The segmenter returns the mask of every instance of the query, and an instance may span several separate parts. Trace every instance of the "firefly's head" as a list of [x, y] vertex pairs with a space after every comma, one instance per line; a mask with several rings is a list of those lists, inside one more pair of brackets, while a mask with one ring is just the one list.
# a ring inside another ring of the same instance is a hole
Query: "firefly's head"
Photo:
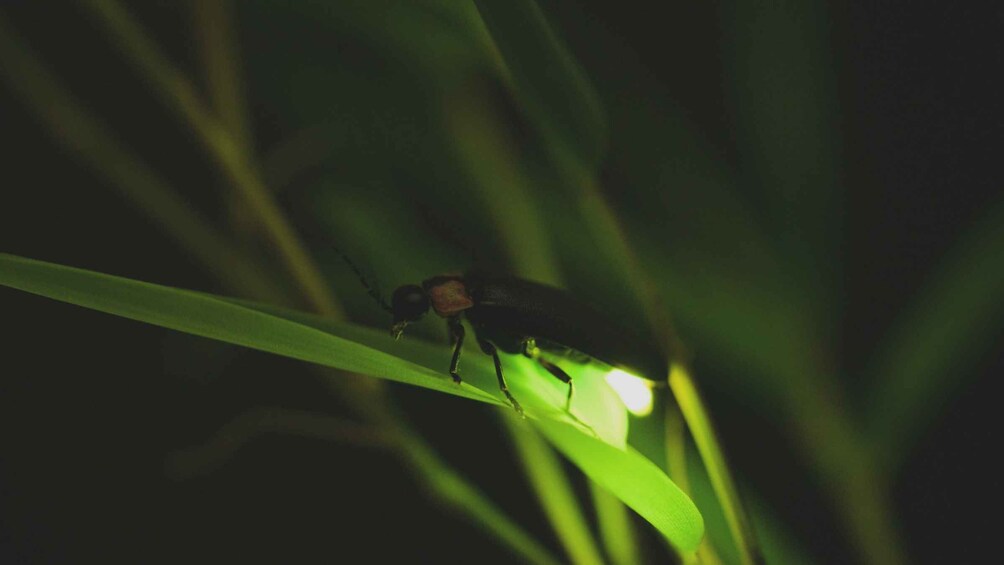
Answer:
[[404, 285], [397, 288], [394, 292], [391, 299], [391, 309], [393, 316], [393, 324], [391, 328], [391, 334], [395, 339], [399, 338], [405, 328], [409, 323], [417, 321], [425, 315], [430, 306], [430, 300], [428, 295], [422, 287], [417, 285]]

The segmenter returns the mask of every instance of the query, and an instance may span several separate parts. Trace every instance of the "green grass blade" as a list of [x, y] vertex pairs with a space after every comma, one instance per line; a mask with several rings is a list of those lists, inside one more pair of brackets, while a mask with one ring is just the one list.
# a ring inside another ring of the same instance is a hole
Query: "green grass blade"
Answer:
[[249, 154], [253, 146], [250, 120], [245, 93], [239, 45], [233, 14], [234, 6], [230, 0], [210, 0], [192, 4], [194, 31], [198, 41], [200, 60], [207, 92], [213, 110], [243, 153]]
[[[233, 300], [4, 254], [0, 254], [0, 284], [70, 303], [168, 328], [339, 369], [382, 378], [484, 402], [508, 406], [507, 402], [499, 392], [493, 366], [486, 356], [472, 356], [464, 361], [464, 384], [457, 386], [445, 373], [451, 352], [449, 348], [407, 339], [396, 341], [385, 332], [299, 313], [275, 314], [284, 311], [277, 307], [248, 307]], [[574, 421], [564, 412], [565, 389], [554, 379], [546, 379], [529, 360], [516, 356], [506, 357], [507, 368], [513, 377], [524, 374], [526, 378], [510, 378], [510, 388], [531, 417], [544, 417], [566, 422]], [[583, 420], [608, 442], [622, 447], [626, 434], [626, 417], [614, 394], [602, 379], [589, 375], [578, 389]]]
[[513, 87], [535, 126], [539, 129], [546, 141], [559, 147], [561, 151], [573, 154], [578, 162], [593, 168], [598, 165], [606, 145], [606, 129], [605, 120], [599, 99], [572, 55], [554, 33], [541, 10], [533, 0], [477, 0], [476, 5], [494, 43], [500, 52]]
[[669, 382], [709, 474], [713, 488], [725, 514], [728, 525], [739, 551], [740, 560], [745, 565], [751, 565], [760, 561], [758, 544], [741, 501], [705, 407], [686, 369], [674, 363], [670, 373]]
[[869, 395], [868, 430], [876, 447], [876, 454], [887, 459], [892, 466], [899, 463], [946, 395], [959, 386], [958, 377], [982, 348], [988, 346], [1001, 324], [1004, 307], [1004, 200], [959, 240], [899, 321], [868, 372], [876, 380], [875, 391]]
[[828, 3], [811, 0], [763, 4], [742, 2], [724, 4], [721, 13], [724, 40], [723, 53], [728, 101], [733, 111], [738, 146], [748, 183], [763, 193], [770, 222], [789, 264], [798, 265], [801, 291], [818, 299], [819, 304], [833, 305], [840, 268], [837, 251], [840, 240], [840, 117], [835, 94], [837, 90], [830, 37]]
[[502, 400], [468, 385], [457, 386], [443, 373], [319, 330], [202, 294], [4, 254], [0, 254], [0, 284], [62, 301], [176, 330], [340, 369], [384, 378], [478, 400], [503, 404]]
[[82, 0], [82, 4], [92, 12], [121, 52], [140, 72], [164, 101], [196, 135], [247, 205], [255, 220], [270, 239], [286, 269], [316, 310], [327, 315], [340, 315], [342, 310], [320, 273], [319, 269], [299, 238], [298, 234], [281, 210], [240, 144], [202, 101], [193, 83], [174, 66], [124, 6], [114, 0]]
[[200, 263], [205, 269], [231, 288], [259, 299], [275, 300], [283, 294], [282, 287], [260, 270], [252, 259], [232, 244], [188, 203], [178, 195], [177, 191], [141, 161], [129, 147], [114, 137], [105, 124], [89, 113], [47, 69], [26, 44], [7, 24], [0, 13], [0, 77], [36, 116], [55, 141], [92, 169], [127, 201], [151, 219], [153, 223]]
[[[492, 367], [476, 362], [467, 363], [470, 384], [458, 386], [442, 373], [449, 355], [448, 348], [438, 348], [413, 341], [395, 342], [388, 337], [378, 338], [379, 332], [342, 323], [326, 322], [344, 333], [384, 347], [401, 346], [400, 351], [408, 360], [316, 328], [203, 294], [7, 255], [0, 253], [0, 284], [32, 293], [132, 319], [314, 363], [410, 384], [490, 403], [505, 404], [503, 399], [476, 386], [480, 382], [495, 386]], [[542, 378], [512, 380], [513, 394], [519, 394], [529, 415], [537, 413], [557, 420], [543, 419], [535, 422], [550, 442], [594, 480], [652, 523], [676, 548], [692, 553], [703, 535], [703, 521], [695, 506], [654, 464], [630, 449], [625, 451], [564, 422], [563, 391], [540, 394], [537, 384], [549, 382]], [[435, 367], [423, 366], [423, 362], [432, 363], [439, 354]], [[584, 379], [584, 385], [603, 379]]]
[[619, 449], [565, 424], [548, 420], [539, 420], [534, 424], [556, 448], [581, 469], [586, 476], [619, 499], [653, 525], [671, 545], [685, 555], [694, 554], [704, 534], [703, 518], [693, 502], [653, 463], [631, 448]]
[[477, 489], [446, 465], [429, 449], [424, 441], [409, 441], [409, 432], [403, 431], [401, 446], [414, 463], [415, 468], [420, 471], [428, 486], [443, 500], [454, 507], [465, 516], [473, 517], [476, 525], [480, 527], [490, 535], [498, 537], [511, 549], [519, 554], [526, 562], [549, 565], [560, 562], [533, 539], [516, 523], [511, 520]]
[[[363, 326], [338, 322], [310, 314], [243, 300], [225, 298], [224, 300], [317, 329], [389, 354], [401, 357], [428, 368], [442, 372], [449, 362], [451, 352], [449, 348], [413, 339], [392, 340], [386, 332]], [[582, 367], [577, 373], [576, 396], [573, 411], [578, 418], [588, 424], [604, 442], [622, 448], [626, 441], [628, 421], [623, 404], [602, 377], [605, 370], [599, 367]], [[520, 356], [506, 356], [503, 362], [509, 376], [509, 387], [524, 406], [532, 406], [529, 415], [542, 414], [549, 418], [566, 422], [574, 422], [563, 409], [567, 391], [564, 385], [538, 368], [536, 364]], [[466, 355], [462, 362], [462, 371], [465, 384], [470, 384], [481, 391], [490, 391], [500, 403], [508, 405], [499, 394], [493, 366], [488, 357], [480, 355]]]
[[642, 562], [637, 550], [637, 538], [628, 508], [616, 497], [599, 486], [594, 482], [590, 480], [590, 487], [596, 513], [600, 536], [610, 562], [616, 565], [631, 565]]
[[583, 513], [559, 460], [548, 444], [539, 437], [536, 431], [524, 425], [513, 415], [504, 418], [515, 447], [522, 460], [529, 479], [538, 495], [546, 515], [571, 562], [582, 565], [601, 565], [603, 561]]
[[[693, 456], [688, 458], [688, 475], [691, 479], [692, 497], [702, 510], [707, 530], [707, 534], [698, 555], [701, 557], [701, 564], [721, 563], [732, 564], [740, 561], [737, 549], [733, 541], [725, 516], [705, 467], [699, 457]], [[796, 539], [770, 511], [766, 505], [755, 497], [748, 497], [748, 509], [760, 542], [765, 563], [772, 565], [809, 565], [815, 562]]]

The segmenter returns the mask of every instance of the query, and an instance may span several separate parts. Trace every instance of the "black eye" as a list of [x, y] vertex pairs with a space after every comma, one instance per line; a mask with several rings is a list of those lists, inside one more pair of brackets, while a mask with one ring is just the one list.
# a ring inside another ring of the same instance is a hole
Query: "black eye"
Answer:
[[395, 320], [400, 321], [415, 321], [422, 317], [427, 311], [429, 307], [429, 301], [428, 297], [422, 288], [416, 285], [407, 285], [397, 288], [394, 292], [392, 298], [392, 307]]

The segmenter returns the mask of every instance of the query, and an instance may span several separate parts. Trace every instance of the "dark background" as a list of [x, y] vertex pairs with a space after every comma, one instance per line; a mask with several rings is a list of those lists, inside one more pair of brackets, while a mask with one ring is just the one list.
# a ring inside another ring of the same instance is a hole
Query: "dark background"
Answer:
[[[73, 562], [96, 556], [108, 562], [268, 560], [272, 561], [433, 562], [510, 559], [489, 537], [429, 502], [411, 476], [381, 450], [273, 434], [253, 441], [214, 474], [176, 482], [164, 477], [165, 453], [204, 441], [221, 425], [250, 407], [277, 406], [349, 414], [300, 363], [205, 341], [3, 288], [0, 292], [3, 364], [0, 373], [0, 561], [7, 563]], [[913, 3], [829, 5], [845, 168], [842, 254], [841, 357], [845, 374], [855, 375], [939, 259], [991, 203], [1000, 199], [1001, 98], [993, 80], [1001, 63], [1002, 10], [991, 3], [923, 8]], [[0, 251], [175, 286], [224, 293], [214, 280], [46, 134], [9, 90], [0, 87], [0, 145], [3, 157]], [[926, 563], [980, 563], [994, 552], [991, 498], [1000, 494], [1000, 477], [987, 461], [994, 450], [1000, 399], [992, 385], [1004, 368], [999, 323], [996, 339], [957, 375], [957, 386], [932, 416], [927, 431], [897, 476], [893, 498], [911, 559]], [[0, 10], [60, 78], [160, 173], [215, 216], [224, 214], [212, 185], [218, 179], [202, 152], [75, 5], [1, 2]], [[712, 38], [722, 36], [715, 7], [699, 3], [653, 11], [649, 3], [559, 2], [541, 3], [573, 49], [582, 26], [601, 26], [670, 89], [726, 161], [737, 162], [727, 102], [720, 93], [725, 71]], [[728, 391], [712, 385], [705, 390], [735, 465], [746, 486], [760, 495], [819, 563], [850, 563], [856, 559], [828, 504], [797, 462], [778, 468], [792, 448], [784, 433]], [[558, 547], [498, 429], [484, 407], [423, 391], [394, 388], [394, 395], [446, 458], [478, 483], [487, 495], [558, 551]], [[161, 3], [129, 7], [183, 67], [193, 66], [186, 7]], [[264, 102], [250, 92], [257, 144], [265, 149], [282, 133]], [[458, 426], [499, 446], [471, 457], [454, 433]], [[658, 542], [646, 532], [646, 551], [656, 555]], [[853, 400], [858, 384], [849, 376], [848, 394]]]

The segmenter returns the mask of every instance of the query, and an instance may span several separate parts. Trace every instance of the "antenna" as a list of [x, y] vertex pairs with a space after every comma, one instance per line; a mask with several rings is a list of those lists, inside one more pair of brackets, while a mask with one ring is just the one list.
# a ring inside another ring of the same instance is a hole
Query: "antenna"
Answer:
[[367, 292], [383, 309], [390, 313], [393, 313], [393, 309], [383, 298], [378, 287], [374, 284], [369, 282], [361, 271], [341, 249], [334, 247], [335, 250], [348, 265], [359, 279], [361, 283], [365, 288]]

